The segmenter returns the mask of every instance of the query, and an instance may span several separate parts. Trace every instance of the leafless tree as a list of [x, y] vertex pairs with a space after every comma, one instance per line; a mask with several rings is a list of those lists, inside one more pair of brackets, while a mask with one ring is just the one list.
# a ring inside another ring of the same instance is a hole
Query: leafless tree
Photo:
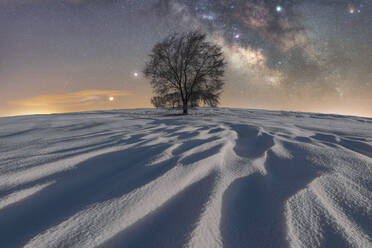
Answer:
[[208, 41], [205, 34], [198, 31], [193, 31], [187, 33], [170, 35], [161, 42], [155, 45], [150, 55], [150, 59], [146, 64], [144, 70], [144, 75], [151, 79], [151, 83], [153, 87], [155, 95], [150, 102], [156, 107], [164, 107], [183, 108], [183, 113], [188, 114], [188, 108], [198, 107], [201, 104], [212, 106], [218, 106], [220, 95], [224, 84], [223, 79], [225, 68], [225, 62], [221, 47]]

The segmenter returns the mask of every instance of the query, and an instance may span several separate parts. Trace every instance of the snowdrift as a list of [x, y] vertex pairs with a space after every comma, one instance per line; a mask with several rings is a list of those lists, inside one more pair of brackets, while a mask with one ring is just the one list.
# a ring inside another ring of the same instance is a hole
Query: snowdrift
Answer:
[[207, 247], [372, 247], [372, 119], [355, 117], [304, 113], [230, 109], [207, 109], [194, 110], [190, 116], [167, 115], [168, 112], [150, 109], [94, 112], [0, 118], [0, 247]]

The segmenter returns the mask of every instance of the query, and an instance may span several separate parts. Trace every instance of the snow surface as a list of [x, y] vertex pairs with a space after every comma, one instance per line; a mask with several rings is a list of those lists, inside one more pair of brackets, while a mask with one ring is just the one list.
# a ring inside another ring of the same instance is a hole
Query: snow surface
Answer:
[[190, 116], [169, 115], [166, 111], [146, 109], [0, 118], [0, 247], [165, 247], [372, 247], [372, 119], [356, 117], [304, 113], [230, 109], [207, 109], [194, 110]]

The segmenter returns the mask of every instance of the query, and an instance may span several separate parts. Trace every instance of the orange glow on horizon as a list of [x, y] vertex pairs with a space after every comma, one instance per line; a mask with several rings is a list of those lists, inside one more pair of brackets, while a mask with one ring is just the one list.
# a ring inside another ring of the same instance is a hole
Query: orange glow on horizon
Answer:
[[101, 110], [121, 109], [130, 108], [144, 108], [151, 107], [149, 98], [145, 97], [141, 98], [128, 91], [120, 90], [86, 90], [82, 91], [73, 92], [62, 94], [42, 95], [11, 101], [7, 103], [8, 108], [7, 111], [1, 111], [0, 116], [14, 116], [21, 115], [44, 114], [62, 113]]
[[37, 96], [29, 98], [12, 101], [9, 103], [15, 105], [29, 107], [34, 107], [56, 105], [65, 105], [78, 104], [82, 104], [86, 102], [99, 100], [103, 97], [110, 98], [116, 96], [116, 97], [125, 96], [131, 95], [131, 93], [127, 91], [111, 90], [86, 90], [82, 91], [74, 92], [63, 94], [45, 95]]
[[[150, 101], [151, 93], [143, 91], [141, 96], [128, 91], [120, 90], [84, 90], [62, 94], [41, 95], [27, 98], [14, 100], [7, 103], [7, 109], [3, 108], [0, 112], [0, 116], [8, 116], [58, 113], [79, 112], [101, 110], [124, 109], [147, 108], [152, 108]], [[277, 100], [281, 105], [276, 105], [272, 103], [264, 103], [265, 96], [258, 96], [247, 103], [245, 99], [237, 99], [235, 93], [227, 90], [222, 96], [221, 107], [241, 108], [250, 109], [266, 109], [270, 110], [308, 112], [331, 114], [349, 115], [365, 117], [372, 117], [372, 109], [361, 108], [357, 106], [371, 106], [372, 102], [367, 99], [346, 98], [342, 100], [335, 98], [329, 98], [315, 104], [308, 100], [302, 97], [302, 101], [299, 101], [299, 95], [286, 104], [281, 99], [279, 94]]]

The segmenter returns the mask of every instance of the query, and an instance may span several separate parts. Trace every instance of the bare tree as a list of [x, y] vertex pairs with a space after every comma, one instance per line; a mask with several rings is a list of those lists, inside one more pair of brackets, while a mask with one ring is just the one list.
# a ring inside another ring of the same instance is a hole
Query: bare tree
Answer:
[[182, 34], [173, 34], [154, 46], [150, 55], [150, 59], [146, 64], [144, 70], [144, 75], [151, 79], [151, 83], [153, 87], [155, 95], [150, 102], [156, 107], [182, 107], [184, 115], [188, 113], [188, 108], [198, 107], [201, 103], [211, 106], [217, 106], [219, 103], [219, 99], [224, 83], [222, 79], [224, 75], [225, 67], [225, 62], [221, 47], [206, 40], [206, 35], [198, 31], [193, 31]]

